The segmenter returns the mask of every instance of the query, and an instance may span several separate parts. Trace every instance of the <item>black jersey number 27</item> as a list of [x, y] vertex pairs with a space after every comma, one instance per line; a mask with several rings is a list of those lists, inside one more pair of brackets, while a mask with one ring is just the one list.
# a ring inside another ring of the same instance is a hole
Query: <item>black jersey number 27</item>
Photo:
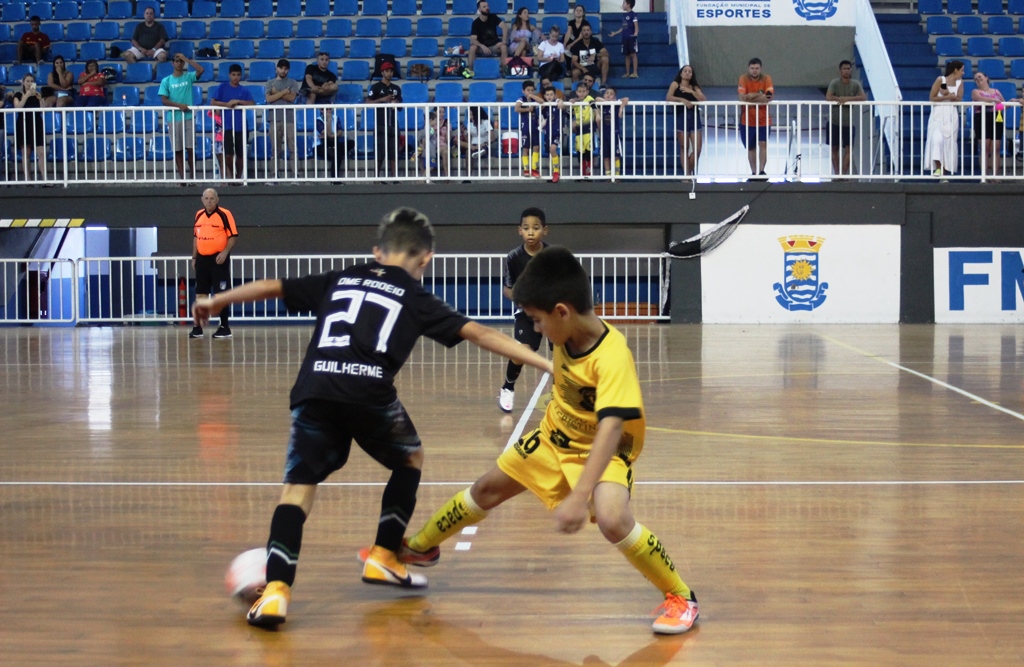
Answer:
[[332, 335], [332, 329], [335, 324], [340, 322], [354, 325], [358, 319], [360, 311], [364, 303], [374, 304], [385, 309], [387, 313], [379, 329], [376, 352], [386, 353], [388, 340], [402, 308], [402, 304], [388, 297], [375, 293], [368, 293], [358, 290], [337, 290], [332, 295], [332, 301], [349, 300], [348, 307], [341, 311], [333, 313], [325, 318], [323, 328], [318, 347], [322, 348], [333, 347], [347, 347], [350, 343], [350, 335]]

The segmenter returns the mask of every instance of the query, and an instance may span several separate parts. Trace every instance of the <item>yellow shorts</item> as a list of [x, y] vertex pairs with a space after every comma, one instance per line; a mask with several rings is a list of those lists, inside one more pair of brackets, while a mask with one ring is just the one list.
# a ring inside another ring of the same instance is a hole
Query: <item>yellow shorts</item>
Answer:
[[[522, 437], [499, 456], [497, 464], [500, 469], [531, 491], [550, 509], [557, 507], [577, 484], [587, 460], [588, 452], [556, 447], [538, 428]], [[609, 482], [622, 485], [632, 492], [633, 474], [630, 464], [618, 456], [614, 456], [600, 478], [600, 482]]]
[[581, 153], [590, 152], [592, 148], [592, 133], [586, 133], [584, 134], [578, 134], [575, 138], [575, 147], [577, 151]]

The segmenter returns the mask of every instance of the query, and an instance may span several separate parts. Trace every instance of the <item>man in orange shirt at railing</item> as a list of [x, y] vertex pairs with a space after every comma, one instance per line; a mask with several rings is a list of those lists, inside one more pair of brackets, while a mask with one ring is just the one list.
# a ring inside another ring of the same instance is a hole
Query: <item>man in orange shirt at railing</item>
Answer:
[[762, 61], [758, 58], [752, 58], [748, 64], [748, 72], [739, 78], [738, 91], [739, 101], [747, 103], [741, 111], [741, 118], [739, 122], [739, 139], [747, 149], [750, 168], [756, 180], [767, 180], [765, 169], [767, 158], [767, 140], [770, 122], [768, 103], [773, 99], [774, 91], [771, 77], [762, 72]]
[[[192, 265], [196, 278], [196, 298], [225, 291], [231, 288], [230, 263], [230, 251], [235, 245], [238, 233], [233, 215], [230, 211], [219, 206], [219, 195], [213, 188], [204, 191], [202, 195], [203, 207], [195, 215], [192, 260]], [[216, 339], [232, 337], [228, 321], [230, 308], [224, 308], [220, 314], [220, 326], [212, 336]], [[189, 338], [203, 338], [203, 328], [197, 325], [190, 331]]]

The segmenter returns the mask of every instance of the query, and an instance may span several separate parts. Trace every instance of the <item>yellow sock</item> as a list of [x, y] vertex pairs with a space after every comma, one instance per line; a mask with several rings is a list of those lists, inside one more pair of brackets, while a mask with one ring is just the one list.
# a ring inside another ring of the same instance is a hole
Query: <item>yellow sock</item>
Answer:
[[532, 157], [531, 166], [534, 171], [539, 170], [540, 162], [540, 154], [539, 150], [532, 152]]
[[551, 164], [552, 172], [559, 172], [560, 168], [560, 160], [558, 155], [551, 155]]
[[530, 165], [530, 158], [529, 154], [523, 154], [521, 157], [522, 167], [524, 171], [529, 171]]
[[615, 158], [614, 162], [615, 170], [614, 174], [620, 174], [621, 172], [621, 161], [619, 158]]
[[487, 516], [488, 512], [476, 505], [468, 488], [457, 493], [443, 505], [439, 509], [415, 535], [408, 539], [409, 547], [417, 551], [426, 551], [439, 545], [444, 541], [458, 533], [462, 528], [473, 525], [481, 521]]
[[671, 593], [688, 599], [692, 592], [678, 574], [671, 559], [664, 549], [660, 540], [638, 521], [629, 535], [615, 545], [626, 557], [629, 562], [663, 593]]

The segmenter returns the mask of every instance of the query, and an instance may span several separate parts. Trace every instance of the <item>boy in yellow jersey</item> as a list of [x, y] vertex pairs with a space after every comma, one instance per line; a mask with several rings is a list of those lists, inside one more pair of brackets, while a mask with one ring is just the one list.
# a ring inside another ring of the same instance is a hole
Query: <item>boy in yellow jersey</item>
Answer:
[[592, 511], [601, 533], [623, 553], [629, 562], [666, 596], [661, 615], [652, 624], [656, 634], [678, 634], [688, 631], [699, 616], [696, 597], [682, 580], [659, 539], [634, 519], [628, 506], [633, 479], [631, 466], [642, 450], [645, 433], [645, 414], [634, 360], [623, 335], [593, 312], [590, 281], [575, 257], [565, 248], [549, 247], [536, 254], [513, 287], [513, 299], [554, 344], [552, 397], [540, 426], [500, 454], [495, 467], [443, 505], [417, 534], [408, 539], [399, 553], [401, 562], [423, 566], [435, 565], [440, 556], [439, 543], [485, 518], [490, 510], [528, 489], [553, 510], [559, 531], [572, 534], [582, 529]]

